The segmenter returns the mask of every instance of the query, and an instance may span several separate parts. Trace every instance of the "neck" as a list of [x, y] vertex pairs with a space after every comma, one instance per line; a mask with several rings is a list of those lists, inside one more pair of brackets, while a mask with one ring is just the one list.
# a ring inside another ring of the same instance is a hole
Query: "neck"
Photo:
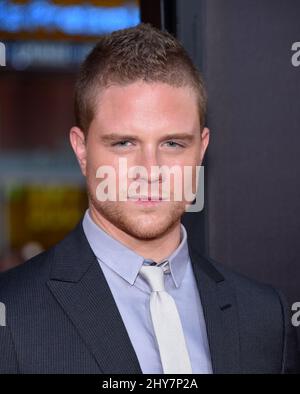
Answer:
[[171, 254], [173, 253], [180, 243], [180, 220], [173, 225], [170, 229], [157, 238], [148, 240], [136, 238], [117, 227], [102, 216], [97, 210], [90, 206], [89, 211], [92, 220], [102, 229], [108, 234], [141, 256], [146, 259], [151, 259], [158, 263], [162, 261]]

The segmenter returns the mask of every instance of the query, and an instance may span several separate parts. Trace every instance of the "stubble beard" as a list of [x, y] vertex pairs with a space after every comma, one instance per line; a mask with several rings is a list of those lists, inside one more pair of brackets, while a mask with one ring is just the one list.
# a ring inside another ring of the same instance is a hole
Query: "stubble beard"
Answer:
[[134, 213], [132, 209], [128, 210], [127, 206], [128, 202], [120, 201], [98, 201], [96, 197], [92, 194], [88, 187], [88, 193], [89, 203], [97, 213], [116, 227], [134, 238], [141, 240], [151, 240], [159, 238], [170, 231], [179, 221], [185, 210], [185, 206], [182, 202], [176, 201], [163, 202], [160, 204], [166, 204], [166, 209], [162, 209], [158, 207], [138, 209], [140, 208], [137, 208]]

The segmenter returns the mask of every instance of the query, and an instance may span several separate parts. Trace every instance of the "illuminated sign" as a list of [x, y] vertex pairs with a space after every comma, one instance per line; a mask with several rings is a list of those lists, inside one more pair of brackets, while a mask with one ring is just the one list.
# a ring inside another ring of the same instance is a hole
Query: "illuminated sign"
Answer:
[[2, 38], [26, 38], [37, 39], [54, 37], [55, 39], [77, 36], [96, 36], [116, 30], [136, 25], [140, 22], [139, 2], [135, 1], [113, 1], [109, 2], [93, 1], [71, 1], [65, 2], [50, 0], [42, 0], [20, 1], [4, 0], [0, 2], [0, 30]]
[[[100, 35], [112, 32], [112, 31], [137, 25], [140, 21], [140, 13], [139, 0], [89, 0], [84, 1], [74, 0], [67, 1], [59, 0], [2, 0], [0, 4], [0, 41], [4, 42], [0, 56], [0, 63], [16, 70], [23, 70], [32, 68], [63, 69], [73, 69], [79, 65], [94, 45]], [[6, 63], [4, 63], [4, 44], [6, 51]]]

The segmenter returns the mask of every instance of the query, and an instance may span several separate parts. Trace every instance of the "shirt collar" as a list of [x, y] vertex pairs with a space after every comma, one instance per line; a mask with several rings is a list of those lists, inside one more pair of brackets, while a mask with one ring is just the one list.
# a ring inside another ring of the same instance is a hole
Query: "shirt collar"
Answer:
[[[111, 268], [115, 272], [133, 286], [143, 263], [150, 262], [120, 242], [107, 233], [91, 219], [88, 209], [85, 213], [83, 220], [83, 227], [85, 234], [93, 252], [97, 258]], [[180, 244], [172, 254], [162, 260], [169, 260], [170, 272], [176, 287], [179, 287], [183, 279], [189, 258], [189, 255], [187, 241], [187, 235], [185, 227], [181, 223], [181, 232], [180, 230], [181, 239]]]

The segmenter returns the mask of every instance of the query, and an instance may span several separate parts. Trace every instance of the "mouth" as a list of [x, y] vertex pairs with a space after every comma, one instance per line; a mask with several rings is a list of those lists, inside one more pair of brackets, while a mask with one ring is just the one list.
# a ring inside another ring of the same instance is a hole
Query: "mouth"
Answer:
[[128, 199], [131, 201], [137, 203], [135, 204], [140, 204], [148, 206], [151, 206], [156, 205], [165, 201], [168, 199], [161, 197], [163, 196], [130, 196]]
[[145, 195], [132, 195], [127, 197], [130, 199], [146, 201], [159, 201], [166, 200], [166, 197], [161, 196], [149, 195], [151, 196]]

